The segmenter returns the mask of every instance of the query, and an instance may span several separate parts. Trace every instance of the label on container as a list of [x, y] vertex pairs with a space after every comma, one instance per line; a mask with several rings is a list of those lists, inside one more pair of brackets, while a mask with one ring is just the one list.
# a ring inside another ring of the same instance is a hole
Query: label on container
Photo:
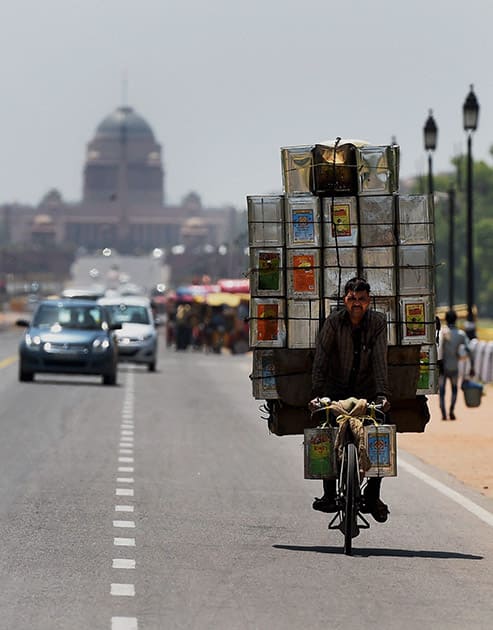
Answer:
[[302, 208], [293, 208], [291, 214], [292, 225], [293, 243], [298, 244], [313, 244], [315, 241], [315, 233], [314, 222], [315, 220], [313, 208], [300, 209]]
[[297, 255], [293, 255], [293, 290], [296, 292], [312, 292], [316, 290], [316, 284], [315, 265], [316, 263], [314, 254], [301, 254]]
[[425, 306], [424, 302], [417, 302], [413, 303], [409, 302], [405, 304], [405, 334], [409, 337], [421, 337], [426, 335], [425, 314]]
[[280, 288], [280, 252], [259, 252], [258, 289], [261, 290], [267, 290], [278, 291]]
[[273, 341], [278, 339], [279, 331], [279, 325], [278, 321], [279, 313], [279, 308], [278, 304], [259, 304], [257, 311], [257, 337], [258, 341]]

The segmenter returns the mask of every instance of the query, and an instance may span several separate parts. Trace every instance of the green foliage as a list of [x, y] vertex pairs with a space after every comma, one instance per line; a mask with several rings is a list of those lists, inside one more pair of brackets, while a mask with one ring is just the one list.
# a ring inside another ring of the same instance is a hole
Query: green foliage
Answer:
[[[437, 304], [442, 305], [448, 304], [449, 250], [449, 229], [450, 217], [448, 192], [452, 187], [456, 191], [455, 216], [455, 236], [454, 295], [456, 304], [466, 303], [466, 230], [467, 210], [465, 157], [458, 157], [453, 160], [455, 172], [440, 174], [434, 177], [435, 199], [435, 215]], [[475, 297], [479, 314], [484, 317], [493, 315], [493, 237], [493, 168], [481, 160], [473, 164], [473, 222], [474, 228], [473, 241], [475, 287]]]

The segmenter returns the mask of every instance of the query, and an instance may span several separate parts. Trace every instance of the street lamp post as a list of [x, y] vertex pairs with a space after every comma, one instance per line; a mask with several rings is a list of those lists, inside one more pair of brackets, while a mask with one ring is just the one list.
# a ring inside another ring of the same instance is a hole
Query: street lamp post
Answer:
[[467, 211], [466, 234], [467, 276], [467, 319], [466, 332], [470, 338], [476, 338], [476, 333], [473, 309], [474, 301], [474, 271], [473, 248], [473, 171], [472, 148], [472, 134], [477, 128], [479, 113], [479, 104], [473, 91], [473, 87], [471, 84], [469, 93], [467, 96], [463, 106], [463, 127], [467, 134]]
[[432, 110], [430, 108], [428, 119], [427, 119], [423, 129], [424, 137], [424, 144], [425, 148], [428, 152], [428, 192], [431, 196], [434, 192], [432, 162], [432, 154], [435, 150], [437, 145], [438, 129], [432, 114]]
[[449, 268], [449, 309], [454, 310], [455, 295], [454, 297], [454, 281], [455, 259], [454, 243], [455, 237], [455, 190], [451, 187], [448, 192], [449, 208], [449, 250], [448, 254]]

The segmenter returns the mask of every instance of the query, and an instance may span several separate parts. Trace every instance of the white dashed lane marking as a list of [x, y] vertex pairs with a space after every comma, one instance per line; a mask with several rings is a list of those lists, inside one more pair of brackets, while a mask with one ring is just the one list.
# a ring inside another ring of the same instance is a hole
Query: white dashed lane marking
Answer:
[[116, 496], [134, 496], [134, 490], [129, 488], [117, 488], [115, 492]]
[[115, 520], [113, 521], [113, 525], [114, 527], [125, 528], [135, 528], [135, 523], [134, 521], [130, 521]]
[[133, 559], [115, 558], [117, 559], [113, 559], [112, 568], [119, 569], [135, 569], [136, 563], [137, 562]]
[[125, 538], [115, 537], [114, 540], [114, 545], [117, 546], [124, 546], [135, 547], [135, 538]]
[[[117, 473], [134, 473], [134, 465], [121, 465], [122, 464], [134, 464], [134, 372], [130, 366], [127, 376], [125, 386], [125, 397], [122, 410], [117, 462], [118, 460]], [[111, 617], [111, 630], [138, 630], [138, 621], [136, 617], [125, 616]], [[131, 583], [115, 581], [110, 584], [110, 594], [114, 597], [135, 597], [135, 585]], [[123, 578], [121, 571], [135, 570], [136, 566], [135, 558], [125, 558], [112, 558], [112, 569], [121, 572], [114, 574], [117, 580]], [[113, 547], [136, 548], [136, 538], [120, 537], [113, 537]], [[135, 530], [137, 525], [134, 520], [112, 520], [113, 528]], [[122, 487], [117, 487], [114, 494], [119, 497], [134, 497], [134, 488]], [[113, 509], [117, 513], [134, 513], [134, 505], [124, 504], [116, 504]], [[116, 476], [116, 484], [134, 484], [134, 476]]]
[[136, 618], [126, 617], [112, 617], [111, 622], [111, 630], [138, 630], [138, 623]]

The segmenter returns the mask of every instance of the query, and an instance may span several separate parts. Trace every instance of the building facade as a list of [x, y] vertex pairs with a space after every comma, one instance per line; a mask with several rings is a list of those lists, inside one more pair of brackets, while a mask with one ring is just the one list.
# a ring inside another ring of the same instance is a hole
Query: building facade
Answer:
[[131, 107], [119, 107], [99, 123], [93, 138], [88, 142], [83, 172], [82, 200], [72, 203], [66, 202], [56, 189], [49, 191], [37, 206], [18, 204], [4, 204], [0, 206], [0, 218], [3, 228], [2, 236], [4, 243], [69, 244], [91, 251], [109, 247], [123, 254], [147, 253], [155, 248], [169, 249], [180, 244], [187, 251], [216, 248], [222, 244], [231, 243], [238, 236], [240, 216], [234, 207], [215, 208], [203, 207], [199, 195], [193, 191], [186, 195], [180, 205], [167, 205], [165, 194], [165, 175], [162, 158], [162, 150], [148, 122]]

